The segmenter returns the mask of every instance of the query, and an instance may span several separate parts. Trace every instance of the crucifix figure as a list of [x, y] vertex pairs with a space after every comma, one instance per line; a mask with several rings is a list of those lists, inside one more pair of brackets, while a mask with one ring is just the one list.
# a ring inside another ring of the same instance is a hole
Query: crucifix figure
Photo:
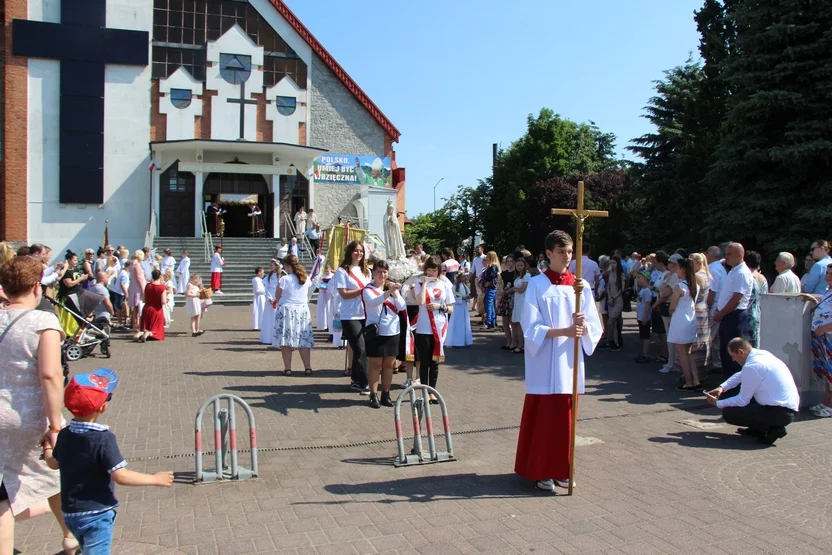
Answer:
[[[600, 217], [605, 218], [609, 215], [607, 211], [590, 210], [584, 209], [584, 182], [579, 180], [577, 188], [577, 209], [552, 209], [552, 214], [571, 216], [576, 219], [576, 227], [574, 253], [576, 263], [575, 274], [576, 278], [573, 286], [575, 295], [575, 313], [580, 312], [582, 295], [585, 281], [581, 279], [582, 271], [583, 236], [586, 219], [590, 217]], [[572, 388], [572, 421], [570, 443], [570, 449], [568, 495], [573, 495], [574, 478], [575, 444], [578, 407], [578, 377], [581, 342], [575, 339], [574, 344], [574, 356]]]
[[61, 0], [61, 23], [14, 19], [12, 23], [12, 55], [60, 60], [60, 90], [59, 203], [104, 203], [104, 117], [105, 65], [110, 64], [144, 66], [148, 65], [150, 36], [147, 31], [106, 28], [106, 0]]
[[234, 99], [230, 98], [226, 100], [229, 103], [235, 103], [239, 104], [240, 108], [239, 131], [239, 140], [245, 140], [245, 109], [246, 105], [257, 105], [257, 100], [251, 99], [246, 99], [245, 94], [245, 81], [240, 83], [240, 99]]

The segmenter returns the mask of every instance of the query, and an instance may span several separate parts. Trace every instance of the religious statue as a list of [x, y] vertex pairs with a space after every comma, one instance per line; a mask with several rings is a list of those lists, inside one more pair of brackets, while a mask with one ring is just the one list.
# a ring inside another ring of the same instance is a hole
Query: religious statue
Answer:
[[387, 258], [389, 260], [402, 260], [406, 259], [406, 253], [393, 200], [389, 198], [384, 223], [384, 236]]

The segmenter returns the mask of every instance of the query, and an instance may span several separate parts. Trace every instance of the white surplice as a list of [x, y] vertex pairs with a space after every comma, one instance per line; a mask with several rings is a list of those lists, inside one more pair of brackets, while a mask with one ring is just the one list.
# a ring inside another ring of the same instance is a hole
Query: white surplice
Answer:
[[252, 329], [259, 331], [261, 327], [261, 319], [265, 310], [266, 298], [266, 290], [263, 278], [256, 276], [252, 279], [253, 291], [252, 318], [253, 325]]
[[189, 257], [183, 257], [180, 261], [177, 270], [177, 294], [185, 294], [190, 278], [190, 261]]
[[329, 295], [328, 288], [331, 281], [331, 276], [327, 276], [319, 280], [317, 285], [318, 291], [318, 295], [316, 305], [316, 318], [317, 330], [322, 331], [331, 330], [330, 321], [331, 320]]
[[[566, 328], [572, 325], [572, 316], [575, 311], [575, 298], [573, 285], [553, 285], [544, 273], [530, 279], [524, 298], [524, 307], [521, 321], [525, 340], [525, 371], [526, 393], [539, 395], [558, 394], [571, 394], [573, 386], [574, 339], [565, 337], [545, 338], [549, 328]], [[581, 303], [581, 310], [585, 315], [585, 333], [581, 339], [582, 351], [580, 355], [578, 392], [583, 395], [585, 382], [584, 354], [591, 355], [600, 340], [603, 329], [590, 286], [585, 282]]]

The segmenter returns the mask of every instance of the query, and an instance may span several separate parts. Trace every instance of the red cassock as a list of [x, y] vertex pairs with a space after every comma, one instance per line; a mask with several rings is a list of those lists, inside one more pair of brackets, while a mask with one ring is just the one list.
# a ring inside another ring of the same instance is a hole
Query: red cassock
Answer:
[[211, 272], [211, 290], [216, 291], [221, 290], [222, 282], [222, 272]]
[[164, 324], [165, 324], [162, 300], [162, 296], [166, 289], [166, 285], [149, 283], [145, 288], [144, 299], [145, 305], [141, 314], [141, 330], [152, 332], [152, 338], [158, 340], [164, 340], [165, 334]]
[[572, 417], [572, 396], [568, 394], [539, 395], [527, 394], [525, 397], [515, 462], [515, 472], [528, 480], [535, 481], [550, 479], [568, 479]]

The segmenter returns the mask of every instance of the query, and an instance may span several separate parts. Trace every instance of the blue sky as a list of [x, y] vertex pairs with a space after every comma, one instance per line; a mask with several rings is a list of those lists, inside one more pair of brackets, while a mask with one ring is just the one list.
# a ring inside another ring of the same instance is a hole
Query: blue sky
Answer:
[[390, 1], [374, 0], [286, 0], [288, 5], [398, 128], [402, 138], [395, 147], [399, 164], [407, 168], [407, 212], [410, 217], [433, 210], [433, 187], [440, 178], [445, 178], [436, 189], [437, 207], [461, 185], [470, 185], [490, 174], [492, 142], [507, 146], [523, 134], [527, 116], [547, 106], [563, 117], [580, 122], [593, 120], [603, 131], [616, 134], [619, 153], [630, 139], [650, 130], [641, 110], [653, 92], [652, 81], [661, 78], [663, 70], [684, 63], [690, 54], [697, 55], [698, 38], [692, 13], [704, 3], [700, 0], [445, 0]]

